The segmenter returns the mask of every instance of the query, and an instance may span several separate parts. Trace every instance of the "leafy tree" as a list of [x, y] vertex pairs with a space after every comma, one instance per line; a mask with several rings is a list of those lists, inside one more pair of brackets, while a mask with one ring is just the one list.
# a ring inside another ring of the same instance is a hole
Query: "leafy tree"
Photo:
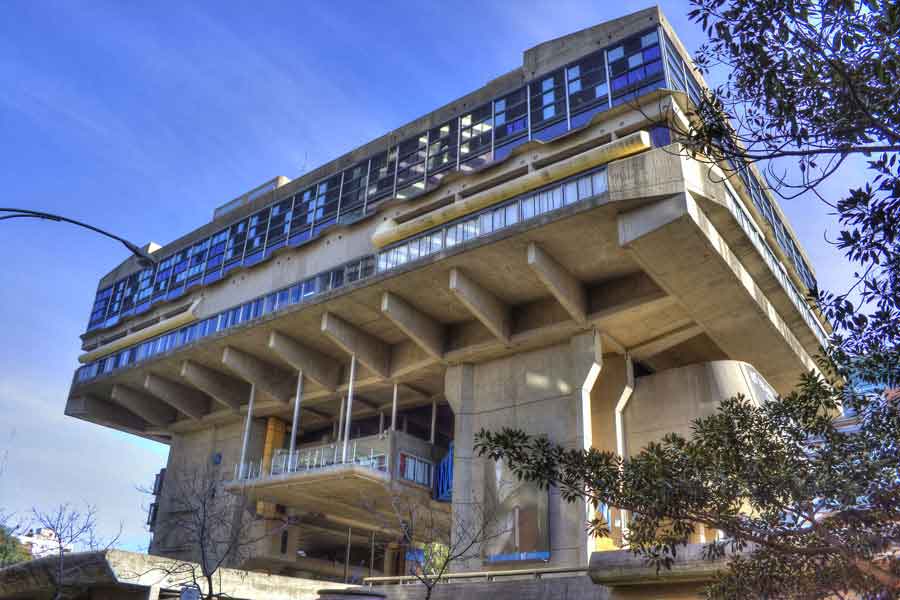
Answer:
[[14, 535], [11, 529], [6, 527], [0, 526], [0, 568], [30, 560], [31, 556], [28, 551]]
[[[704, 548], [708, 559], [727, 557], [728, 566], [706, 590], [714, 598], [759, 598], [894, 597], [900, 595], [900, 403], [895, 393], [872, 399], [810, 372], [790, 395], [760, 407], [741, 397], [724, 400], [713, 415], [695, 421], [690, 439], [671, 433], [625, 461], [610, 452], [567, 450], [521, 431], [479, 432], [477, 443], [480, 454], [506, 461], [518, 476], [546, 486], [557, 485], [566, 499], [584, 498], [595, 505], [606, 504], [632, 513], [625, 539], [632, 550], [660, 568], [667, 568], [700, 524], [723, 534]], [[894, 1], [813, 0], [693, 0], [690, 15], [710, 36], [695, 60], [702, 71], [729, 69], [724, 84], [705, 91], [674, 138], [691, 157], [721, 166], [729, 177], [755, 163], [766, 174], [771, 191], [785, 198], [812, 194], [834, 209], [841, 231], [834, 242], [855, 269], [852, 286], [839, 292], [813, 290], [810, 297], [836, 328], [820, 365], [837, 383], [854, 374], [891, 388], [900, 382], [900, 133], [900, 5]], [[824, 196], [821, 185], [854, 155], [868, 158], [869, 181], [837, 201]], [[842, 404], [858, 412], [858, 424], [849, 431], [832, 421]], [[608, 534], [608, 524], [596, 520], [588, 526], [596, 535]], [[786, 159], [799, 164], [798, 170], [779, 171]]]
[[[755, 163], [765, 171], [772, 191], [787, 199], [811, 194], [835, 210], [841, 230], [834, 242], [858, 268], [853, 286], [838, 293], [814, 290], [815, 300], [838, 330], [829, 353], [845, 376], [850, 369], [865, 369], [872, 377], [897, 380], [900, 366], [897, 347], [900, 335], [900, 163], [900, 4], [891, 0], [692, 0], [691, 18], [702, 26], [710, 39], [695, 56], [701, 72], [724, 68], [729, 72], [723, 84], [704, 91], [698, 105], [690, 113], [690, 126], [680, 128], [675, 137], [694, 158], [716, 162], [731, 174]], [[833, 200], [820, 193], [822, 182], [835, 175], [851, 157], [866, 157], [870, 178], [863, 187], [850, 189], [844, 198]], [[799, 176], [787, 175], [781, 158], [797, 163]]]

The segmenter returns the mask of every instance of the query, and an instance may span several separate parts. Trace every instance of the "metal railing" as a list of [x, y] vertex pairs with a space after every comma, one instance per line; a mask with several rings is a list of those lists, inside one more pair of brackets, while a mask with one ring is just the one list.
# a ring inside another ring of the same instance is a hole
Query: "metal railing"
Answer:
[[389, 463], [386, 448], [353, 439], [348, 450], [348, 456], [344, 460], [341, 443], [333, 443], [314, 447], [299, 449], [292, 453], [285, 449], [276, 450], [269, 465], [265, 465], [262, 459], [234, 465], [234, 480], [255, 480], [286, 476], [292, 474], [352, 465], [381, 472], [388, 472]]
[[[492, 582], [497, 579], [530, 577], [534, 579], [541, 579], [546, 576], [586, 575], [590, 568], [586, 566], [579, 567], [543, 567], [527, 569], [484, 571], [457, 573], [450, 573], [441, 577], [439, 581], [447, 583], [455, 581], [478, 580]], [[377, 585], [400, 585], [421, 583], [421, 578], [410, 575], [408, 576], [392, 576], [368, 577], [363, 579], [363, 584], [371, 587]]]

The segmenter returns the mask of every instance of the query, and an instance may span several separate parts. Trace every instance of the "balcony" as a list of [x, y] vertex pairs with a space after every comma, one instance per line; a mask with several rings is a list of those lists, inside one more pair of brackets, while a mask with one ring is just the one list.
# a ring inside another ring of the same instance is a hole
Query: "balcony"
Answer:
[[269, 502], [284, 506], [298, 514], [321, 514], [325, 519], [341, 523], [360, 523], [368, 528], [385, 529], [400, 526], [392, 506], [398, 498], [430, 507], [449, 518], [449, 504], [433, 500], [434, 456], [441, 456], [445, 451], [417, 437], [398, 431], [387, 431], [381, 434], [350, 440], [345, 457], [342, 443], [319, 444], [300, 448], [292, 453], [285, 449], [276, 450], [269, 465], [258, 460], [235, 466], [234, 479], [226, 484], [227, 491], [247, 494], [249, 500]]

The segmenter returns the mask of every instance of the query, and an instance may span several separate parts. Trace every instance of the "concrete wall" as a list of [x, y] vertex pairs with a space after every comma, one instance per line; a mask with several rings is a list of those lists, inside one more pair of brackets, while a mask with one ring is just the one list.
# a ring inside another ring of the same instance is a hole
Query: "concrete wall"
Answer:
[[[576, 577], [556, 577], [541, 579], [506, 580], [491, 582], [476, 581], [455, 583], [443, 583], [436, 585], [431, 596], [432, 600], [454, 600], [474, 598], [491, 598], [495, 600], [608, 600], [612, 598], [609, 588], [593, 584], [586, 575]], [[402, 585], [378, 586], [373, 590], [386, 594], [388, 600], [425, 600], [425, 587], [418, 584]]]
[[[514, 427], [536, 435], [545, 435], [552, 441], [570, 448], [587, 448], [591, 443], [590, 389], [582, 393], [583, 386], [596, 374], [600, 356], [599, 335], [588, 333], [571, 338], [570, 342], [475, 365], [460, 365], [449, 368], [446, 375], [446, 396], [455, 414], [455, 439], [453, 501], [454, 519], [468, 521], [484, 509], [484, 483], [485, 460], [474, 454], [474, 435], [481, 429], [497, 430], [503, 427]], [[549, 491], [551, 566], [581, 566], [587, 563], [589, 542], [584, 528], [588, 514], [583, 502], [565, 503], [555, 489]], [[475, 559], [457, 566], [457, 570], [482, 570], [481, 559]]]
[[[150, 545], [150, 552], [190, 560], [195, 558], [191, 549], [179, 550], [184, 542], [167, 522], [172, 516], [173, 496], [178, 493], [178, 480], [192, 474], [202, 474], [215, 467], [213, 463], [214, 457], [220, 457], [218, 476], [224, 479], [232, 479], [234, 466], [239, 462], [243, 435], [243, 422], [224, 425], [216, 425], [201, 431], [174, 434], [170, 448], [166, 471], [166, 476], [159, 499], [159, 508], [154, 535]], [[265, 419], [253, 419], [248, 454], [248, 460], [258, 460], [262, 457], [266, 423]]]
[[649, 442], [660, 440], [666, 433], [674, 432], [686, 437], [691, 437], [691, 423], [696, 419], [713, 414], [721, 401], [740, 394], [755, 401], [758, 394], [747, 375], [749, 366], [738, 361], [714, 361], [665, 371], [636, 379], [634, 393], [625, 410], [626, 451], [629, 456], [636, 454]]

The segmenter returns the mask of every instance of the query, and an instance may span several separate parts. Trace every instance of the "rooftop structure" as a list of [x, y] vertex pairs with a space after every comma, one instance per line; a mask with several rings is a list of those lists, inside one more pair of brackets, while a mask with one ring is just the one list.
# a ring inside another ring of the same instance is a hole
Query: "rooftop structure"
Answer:
[[[613, 540], [590, 540], [585, 532], [588, 507], [505, 480], [503, 469], [474, 455], [473, 436], [480, 428], [517, 427], [574, 448], [600, 447], [624, 455], [714, 409], [716, 402], [739, 391], [762, 403], [791, 388], [823, 345], [829, 326], [803, 300], [815, 274], [786, 219], [751, 166], [728, 178], [722, 170], [680, 154], [668, 127], [683, 116], [703, 84], [663, 14], [654, 7], [525, 50], [522, 65], [469, 94], [295, 180], [279, 177], [215, 210], [213, 221], [153, 251], [157, 266], [144, 270], [129, 258], [100, 280], [65, 414], [170, 444], [169, 474], [197, 465], [216, 465], [228, 480], [227, 491], [250, 494], [260, 512], [291, 516], [289, 531], [260, 546], [251, 566], [276, 572], [340, 578], [341, 564], [366, 565], [371, 575], [403, 575], [407, 568], [399, 522], [391, 526], [391, 499], [400, 493], [439, 515], [449, 531], [486, 502], [497, 504], [510, 534], [482, 545], [479, 557], [460, 570], [507, 569], [520, 565], [587, 568], [592, 551], [616, 551], [625, 516], [610, 512]], [[151, 517], [154, 553], [176, 556], [192, 552], [165, 523], [173, 508], [162, 477]]]

